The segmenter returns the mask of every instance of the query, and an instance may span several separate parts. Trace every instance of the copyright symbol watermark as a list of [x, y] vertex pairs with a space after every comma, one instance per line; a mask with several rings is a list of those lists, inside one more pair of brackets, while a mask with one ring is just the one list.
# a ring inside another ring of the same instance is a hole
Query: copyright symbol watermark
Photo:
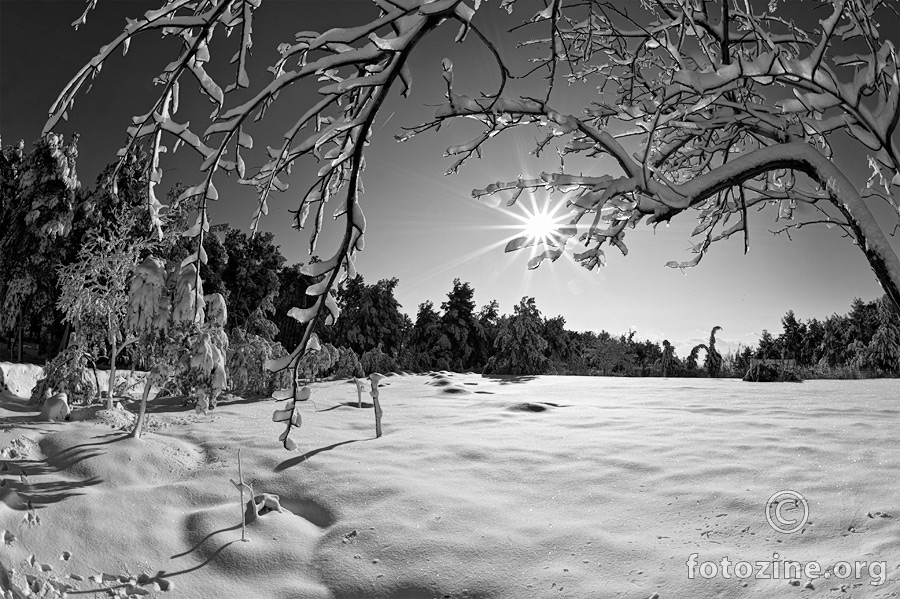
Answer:
[[809, 517], [809, 508], [807, 500], [798, 492], [791, 490], [784, 490], [774, 493], [768, 500], [765, 507], [766, 517], [769, 524], [775, 531], [786, 534], [796, 533], [804, 527]]

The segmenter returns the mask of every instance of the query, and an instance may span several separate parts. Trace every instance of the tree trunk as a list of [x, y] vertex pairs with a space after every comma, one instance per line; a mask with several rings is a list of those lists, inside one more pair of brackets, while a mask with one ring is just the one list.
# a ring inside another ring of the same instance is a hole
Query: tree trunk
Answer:
[[91, 362], [92, 371], [94, 375], [97, 392], [98, 398], [101, 392], [99, 381], [96, 363], [93, 359], [89, 358]]
[[151, 385], [153, 378], [149, 372], [145, 383], [145, 387], [142, 395], [139, 413], [135, 421], [135, 425], [131, 435], [132, 438], [140, 439], [142, 432], [143, 422], [145, 418], [146, 410], [146, 406], [151, 387]]
[[116, 342], [116, 332], [113, 326], [111, 314], [109, 318], [111, 352], [110, 350], [110, 366], [107, 396], [107, 408], [112, 410], [115, 386], [116, 360], [117, 351]]
[[726, 164], [678, 186], [666, 187], [657, 182], [650, 182], [651, 191], [656, 198], [665, 199], [664, 203], [678, 212], [698, 203], [718, 192], [776, 168], [791, 168], [807, 174], [828, 190], [831, 202], [845, 217], [856, 238], [856, 242], [865, 255], [871, 268], [893, 305], [900, 313], [900, 259], [855, 186], [834, 163], [809, 144], [797, 140], [764, 148], [737, 157]]
[[19, 319], [21, 316], [21, 309], [16, 318], [16, 326], [10, 331], [8, 339], [8, 359], [10, 362], [14, 362], [15, 353], [16, 338], [17, 340], [18, 324]]
[[24, 325], [23, 318], [20, 312], [18, 332], [18, 343], [17, 341], [18, 349], [18, 363], [23, 363], [23, 333]]
[[67, 321], [57, 350], [57, 355], [61, 353], [68, 348], [68, 342], [70, 337], [71, 331], [71, 323]]
[[[119, 354], [130, 345], [137, 341], [136, 336], [130, 339], [126, 339], [122, 345], [117, 347], [115, 340], [115, 336], [111, 334], [111, 338], [110, 379], [108, 394], [110, 403], [112, 402], [113, 393], [115, 389], [116, 361]], [[134, 371], [133, 363], [132, 366], [132, 375]], [[131, 379], [131, 375], [129, 375], [129, 380]]]

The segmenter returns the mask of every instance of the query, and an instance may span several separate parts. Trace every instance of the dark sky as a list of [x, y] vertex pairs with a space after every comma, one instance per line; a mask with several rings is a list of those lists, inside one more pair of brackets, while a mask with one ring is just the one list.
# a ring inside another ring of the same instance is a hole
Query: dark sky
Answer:
[[[794, 243], [772, 235], [774, 214], [754, 216], [750, 254], [743, 257], [741, 239], [718, 244], [697, 268], [683, 272], [663, 267], [668, 260], [690, 260], [688, 236], [696, 223], [688, 217], [656, 230], [643, 226], [628, 233], [629, 257], [608, 251], [609, 266], [593, 273], [565, 260], [527, 272], [527, 253], [503, 254], [503, 244], [518, 230], [520, 209], [494, 208], [470, 199], [471, 189], [556, 167], [555, 161], [535, 161], [531, 133], [494, 141], [481, 161], [474, 161], [457, 176], [443, 176], [452, 160], [442, 157], [446, 146], [467, 141], [475, 129], [463, 125], [397, 145], [392, 135], [428, 119], [443, 98], [440, 63], [443, 56], [452, 56], [461, 86], [490, 88], [497, 72], [472, 38], [462, 47], [452, 45], [455, 26], [436, 33], [412, 60], [413, 94], [408, 100], [396, 96], [384, 107], [367, 160], [363, 206], [368, 220], [367, 243], [356, 264], [368, 282], [398, 276], [397, 298], [413, 318], [420, 301], [443, 302], [455, 276], [472, 283], [479, 306], [495, 298], [507, 314], [523, 295], [534, 296], [545, 316], [563, 315], [570, 329], [621, 332], [636, 328], [639, 338], [670, 339], [683, 357], [690, 345], [706, 338], [714, 325], [722, 326], [722, 345], [754, 343], [763, 328], [779, 332], [781, 316], [791, 307], [801, 319], [845, 312], [854, 296], [871, 299], [882, 294], [861, 252], [834, 230], [809, 227], [794, 235]], [[83, 12], [83, 1], [0, 0], [0, 133], [4, 144], [38, 139], [50, 106], [70, 77], [124, 27], [126, 15], [134, 17], [159, 4], [133, 0], [102, 0], [77, 32], [69, 25]], [[127, 56], [116, 56], [102, 71], [89, 94], [79, 96], [67, 122], [56, 128], [59, 133], [80, 132], [78, 170], [83, 185], [90, 186], [124, 141], [130, 117], [148, 111], [157, 93], [150, 81], [175, 56], [172, 41], [147, 37], [134, 40]], [[368, 2], [267, 0], [255, 16], [251, 87], [257, 89], [270, 79], [264, 68], [274, 60], [279, 42], [292, 41], [294, 32], [362, 23], [373, 10]], [[270, 203], [270, 213], [260, 228], [273, 232], [289, 262], [307, 261], [307, 237], [291, 230], [287, 210], [295, 205], [314, 166], [296, 169], [289, 192]], [[211, 210], [211, 221], [247, 229], [255, 207], [253, 191], [238, 185], [218, 184], [221, 199]], [[281, 145], [281, 134], [310, 95], [301, 93], [282, 98], [254, 134], [257, 149]], [[185, 149], [165, 163], [164, 191], [177, 181], [192, 185], [200, 181], [196, 162]], [[515, 13], [510, 21], [497, 21], [495, 4], [487, 1], [478, 15], [486, 32], [503, 42], [506, 27], [529, 16]], [[183, 92], [184, 109], [175, 118], [201, 124], [213, 106], [204, 100], [190, 103]], [[322, 240], [317, 253], [328, 257], [338, 243], [335, 235]], [[521, 58], [511, 46], [502, 49], [514, 62]]]

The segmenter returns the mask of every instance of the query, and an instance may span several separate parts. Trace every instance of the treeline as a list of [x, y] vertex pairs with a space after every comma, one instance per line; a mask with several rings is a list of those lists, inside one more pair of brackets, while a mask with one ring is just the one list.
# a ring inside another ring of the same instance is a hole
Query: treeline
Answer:
[[[786, 360], [805, 378], [828, 377], [893, 376], [900, 374], [900, 320], [886, 297], [868, 302], [856, 298], [846, 316], [833, 315], [824, 320], [799, 321], [791, 310], [782, 319], [782, 332], [776, 337], [764, 329], [758, 346], [747, 346], [722, 354], [717, 347], [718, 326], [712, 328], [708, 342], [696, 345], [686, 356], [679, 356], [670, 341], [637, 340], [635, 331], [618, 335], [602, 332], [568, 330], [563, 316], [543, 317], [533, 298], [523, 297], [510, 314], [500, 314], [498, 303], [494, 300], [476, 309], [473, 287], [456, 278], [438, 310], [430, 300], [419, 304], [415, 322], [402, 313], [393, 293], [399, 282], [396, 278], [382, 280], [369, 286], [361, 275], [342, 284], [338, 296], [342, 313], [334, 327], [316, 329], [321, 338], [336, 347], [349, 349], [356, 355], [367, 372], [444, 370], [526, 375], [545, 374], [631, 376], [710, 377], [742, 377], [755, 359]], [[291, 290], [277, 313], [278, 338], [286, 348], [295, 346], [303, 331], [285, 315], [291, 301], [301, 298], [306, 285], [314, 283], [298, 274], [299, 265], [282, 270], [282, 288]]]
[[758, 347], [744, 348], [735, 359], [741, 367], [751, 358], [780, 359], [793, 360], [809, 377], [824, 376], [897, 376], [900, 372], [900, 319], [887, 297], [865, 302], [858, 298], [853, 301], [849, 312], [843, 315], [834, 314], [823, 320], [813, 319], [799, 321], [790, 309], [782, 319], [782, 332], [776, 337], [766, 330], [762, 332]]

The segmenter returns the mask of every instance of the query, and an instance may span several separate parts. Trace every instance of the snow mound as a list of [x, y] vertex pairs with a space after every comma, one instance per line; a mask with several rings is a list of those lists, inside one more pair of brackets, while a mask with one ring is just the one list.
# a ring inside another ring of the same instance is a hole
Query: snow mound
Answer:
[[4, 362], [0, 362], [0, 391], [4, 385], [9, 392], [18, 397], [23, 398], [30, 396], [31, 390], [34, 386], [37, 380], [43, 376], [43, 367], [38, 365]]
[[448, 395], [471, 395], [472, 392], [462, 387], [455, 385], [450, 385], [442, 388], [440, 393]]
[[522, 403], [518, 403], [508, 406], [508, 410], [513, 411], [532, 412], [537, 413], [546, 411], [553, 407], [558, 407], [554, 404], [551, 404], [539, 402], [524, 402]]

